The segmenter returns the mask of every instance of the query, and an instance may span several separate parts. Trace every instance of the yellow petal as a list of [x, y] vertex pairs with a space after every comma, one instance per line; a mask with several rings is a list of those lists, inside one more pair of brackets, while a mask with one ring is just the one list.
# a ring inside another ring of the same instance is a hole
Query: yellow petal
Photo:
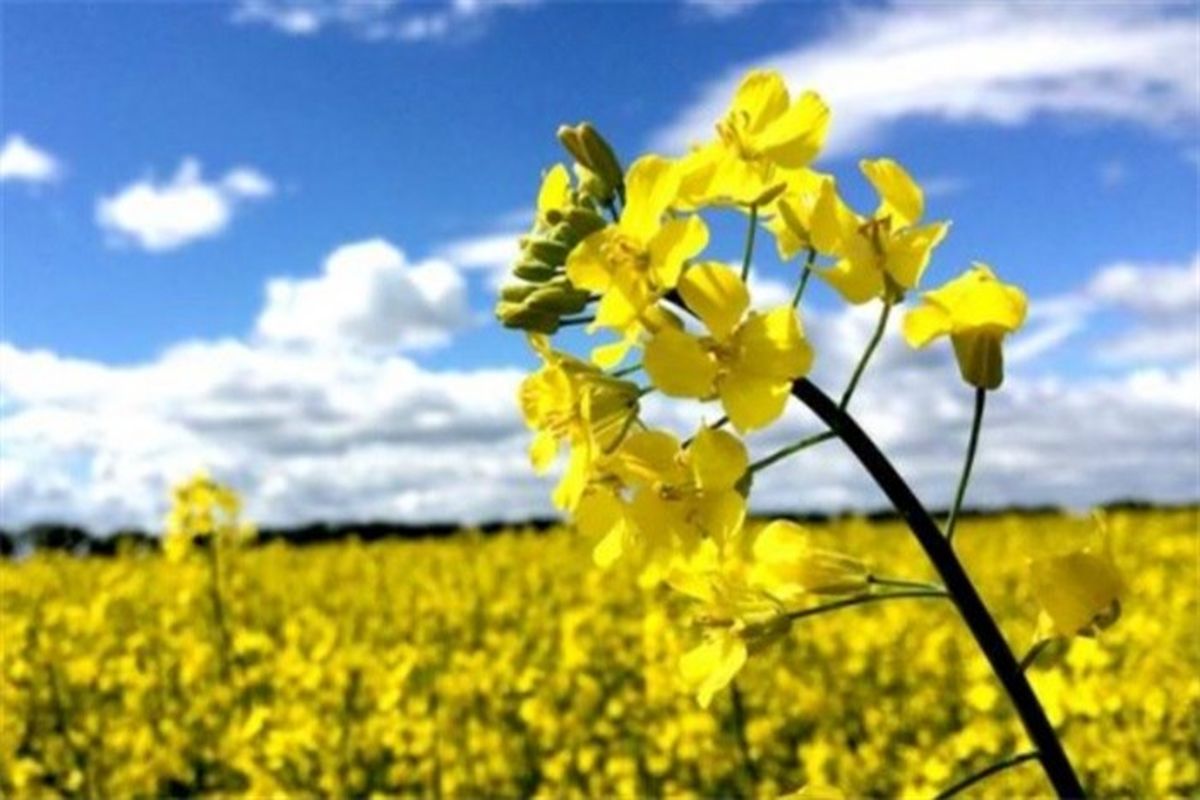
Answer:
[[905, 289], [911, 289], [916, 287], [930, 259], [932, 251], [945, 237], [949, 229], [949, 222], [940, 222], [917, 228], [910, 228], [893, 235], [887, 243], [885, 260], [887, 272], [899, 286]]
[[679, 280], [685, 261], [693, 257], [704, 249], [708, 241], [708, 230], [703, 220], [696, 216], [691, 216], [684, 219], [668, 220], [650, 240], [647, 248], [657, 285], [662, 290], [674, 288]]
[[536, 473], [543, 474], [549, 470], [557, 455], [558, 443], [554, 436], [547, 432], [541, 431], [534, 435], [529, 452], [531, 462]]
[[880, 195], [881, 203], [875, 214], [876, 218], [891, 216], [893, 230], [915, 224], [921, 218], [924, 209], [923, 192], [906, 170], [892, 159], [860, 160], [860, 167], [868, 180]]
[[779, 418], [783, 413], [790, 390], [790, 382], [743, 372], [734, 371], [722, 377], [718, 390], [723, 408], [737, 430], [743, 433], [764, 427]]
[[646, 343], [643, 361], [643, 366], [653, 385], [669, 396], [703, 398], [712, 394], [718, 366], [700, 340], [689, 334], [669, 328], [663, 328]]
[[883, 296], [884, 284], [882, 273], [870, 261], [846, 259], [839, 260], [831, 269], [817, 270], [817, 274], [834, 288], [847, 302], [858, 305]]
[[782, 76], [776, 70], [754, 70], [746, 75], [736, 91], [731, 108], [731, 113], [735, 115], [744, 115], [749, 131], [759, 132], [788, 109], [789, 99], [787, 88]]
[[570, 202], [570, 175], [564, 165], [557, 164], [545, 174], [540, 187], [537, 200], [537, 210], [540, 217], [544, 217], [546, 212], [565, 208]]
[[697, 487], [703, 490], [725, 490], [733, 488], [745, 473], [749, 463], [746, 447], [740, 439], [726, 431], [714, 429], [703, 424], [687, 448], [690, 464]]
[[693, 538], [698, 537], [714, 541], [722, 546], [731, 541], [744, 525], [747, 507], [746, 500], [739, 492], [731, 490], [704, 492], [691, 503], [692, 507], [686, 520], [695, 528], [680, 537], [687, 541], [689, 535]]
[[620, 230], [643, 244], [648, 242], [660, 225], [663, 215], [676, 198], [679, 187], [680, 174], [672, 162], [659, 156], [649, 155], [638, 159], [630, 168], [626, 178], [626, 202], [619, 221]]
[[594, 491], [586, 494], [581, 501], [574, 516], [575, 522], [581, 534], [586, 538], [596, 542], [593, 551], [593, 559], [597, 566], [604, 568], [611, 566], [625, 552], [628, 530], [625, 521], [624, 507], [619, 497], [608, 491]]
[[615, 233], [611, 226], [595, 232], [586, 237], [568, 254], [565, 264], [566, 275], [574, 286], [597, 292], [605, 292], [611, 284], [611, 268], [604, 254], [605, 245], [610, 242]]
[[950, 334], [951, 328], [951, 322], [948, 314], [938, 306], [926, 303], [909, 311], [904, 318], [902, 328], [903, 336], [910, 346], [917, 348], [923, 347], [939, 336]]
[[711, 637], [702, 644], [683, 655], [680, 661], [680, 672], [684, 683], [696, 692], [698, 701], [702, 708], [708, 708], [714, 695], [728, 685], [745, 664], [748, 655], [745, 643], [739, 638], [724, 631]]
[[837, 193], [836, 184], [833, 179], [829, 178], [822, 182], [817, 195], [810, 218], [810, 233], [812, 242], [818, 251], [832, 255], [841, 255], [846, 244], [858, 236], [859, 219]]
[[619, 340], [605, 345], [599, 345], [592, 349], [590, 357], [592, 362], [603, 369], [612, 369], [620, 364], [637, 341], [636, 336], [626, 336]]
[[787, 169], [798, 169], [806, 166], [816, 157], [823, 145], [828, 131], [830, 116], [829, 108], [817, 93], [809, 91], [796, 100], [785, 112], [769, 124], [755, 140], [755, 144], [761, 152], [777, 164]]
[[689, 309], [697, 314], [717, 340], [727, 339], [749, 306], [749, 292], [737, 272], [722, 264], [710, 262], [695, 265], [688, 269], [681, 278], [678, 287], [679, 292]]
[[1098, 620], [1109, 614], [1124, 592], [1124, 582], [1111, 558], [1085, 549], [1064, 555], [1034, 560], [1029, 567], [1034, 595], [1053, 623], [1055, 631], [1062, 636], [1072, 636], [1087, 632]]
[[627, 482], [645, 485], [653, 485], [658, 483], [677, 484], [683, 479], [684, 473], [678, 459], [681, 448], [679, 440], [673, 435], [665, 431], [655, 430], [641, 430], [630, 434], [622, 444], [617, 455], [617, 469]]
[[639, 284], [621, 281], [614, 284], [605, 292], [597, 306], [595, 319], [592, 328], [606, 327], [623, 331], [636, 323], [642, 310], [651, 300]]
[[589, 447], [581, 444], [576, 444], [571, 447], [570, 455], [566, 469], [552, 496], [552, 501], [557, 508], [564, 511], [572, 511], [577, 507], [587, 486], [588, 475], [590, 471], [592, 454]]
[[788, 381], [801, 377], [812, 367], [813, 350], [803, 335], [796, 312], [791, 306], [782, 306], [763, 313], [752, 313], [740, 327], [734, 337], [736, 358], [733, 368], [738, 371]]

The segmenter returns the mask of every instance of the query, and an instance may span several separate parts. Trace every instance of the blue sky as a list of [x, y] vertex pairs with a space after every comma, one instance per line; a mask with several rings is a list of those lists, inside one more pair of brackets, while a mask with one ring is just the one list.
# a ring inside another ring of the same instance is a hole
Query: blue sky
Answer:
[[[327, 353], [366, 330], [371, 348], [351, 358], [408, 369], [436, 383], [438, 376], [501, 376], [530, 362], [522, 341], [487, 322], [496, 278], [544, 168], [563, 157], [552, 134], [559, 123], [591, 119], [629, 160], [652, 146], [674, 151], [707, 134], [739, 73], [760, 63], [780, 67], [794, 86], [824, 92], [834, 109], [829, 152], [818, 165], [837, 174], [850, 201], [871, 202], [854, 164], [862, 156], [892, 155], [928, 185], [928, 215], [955, 223], [927, 278], [940, 283], [974, 259], [986, 260], [1035, 299], [1029, 356], [1015, 366], [1019, 380], [1083, 391], [1153, 373], [1184, 394], [1179, 431], [1194, 428], [1193, 387], [1197, 226], [1196, 5], [1013, 8], [997, 5], [881, 5], [852, 9], [833, 3], [381, 3], [376, 7], [249, 0], [230, 4], [7, 4], [3, 5], [3, 262], [4, 422], [4, 517], [22, 522], [52, 507], [93, 523], [151, 518], [161, 489], [187, 461], [221, 464], [272, 517], [291, 518], [270, 496], [264, 459], [303, 474], [277, 496], [305, 492], [335, 465], [273, 443], [264, 451], [219, 443], [210, 429], [120, 400], [124, 385], [155, 376], [180, 348], [237, 347], [266, 360], [276, 338], [319, 355], [332, 383], [341, 380]], [[437, 492], [397, 476], [369, 498], [333, 493], [330, 507], [355, 515], [431, 516]], [[379, 303], [350, 301], [322, 279], [324, 265], [339, 248], [374, 240], [383, 247], [343, 251], [346, 260], [378, 260], [362, 291], [379, 291]], [[98, 407], [159, 443], [127, 453], [95, 431], [108, 423]], [[498, 408], [494, 438], [453, 440], [463, 448], [517, 445], [522, 435], [513, 415]], [[272, 310], [266, 287], [273, 278], [318, 300]], [[741, 229], [717, 222], [715, 255], [735, 256]], [[844, 312], [823, 286], [810, 299], [815, 319]], [[198, 409], [237, 381], [217, 374], [194, 398]], [[784, 285], [792, 273], [763, 250], [759, 274]], [[1188, 495], [1188, 476], [1177, 476], [1148, 494]], [[1123, 493], [1085, 480], [1080, 502]], [[485, 517], [498, 509], [491, 494], [467, 513]], [[1166, 296], [1131, 301], [1128, 288], [1145, 286]], [[831, 502], [854, 505], [861, 497], [844, 485]], [[232, 415], [248, 426], [262, 406], [250, 404]], [[62, 477], [48, 486], [31, 476], [45, 469]], [[187, 198], [164, 199], [183, 182], [193, 187]], [[68, 392], [78, 374], [104, 375]], [[139, 491], [155, 501], [120, 500]]]

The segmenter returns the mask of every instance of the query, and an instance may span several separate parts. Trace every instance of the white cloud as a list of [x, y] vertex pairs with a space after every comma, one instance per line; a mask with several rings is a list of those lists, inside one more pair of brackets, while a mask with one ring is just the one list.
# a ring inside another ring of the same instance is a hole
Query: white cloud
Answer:
[[1132, 318], [1118, 333], [1103, 340], [1097, 347], [1097, 356], [1101, 361], [1118, 364], [1179, 362], [1200, 363], [1200, 252], [1187, 264], [1149, 264], [1129, 262], [1116, 263], [1099, 271], [1086, 288], [1085, 295], [1102, 308], [1117, 310]]
[[35, 184], [48, 183], [58, 180], [62, 174], [61, 164], [52, 154], [36, 146], [19, 134], [9, 134], [0, 150], [0, 182], [17, 181]]
[[320, 276], [313, 278], [274, 278], [267, 283], [267, 302], [257, 320], [256, 331], [264, 339], [281, 343], [300, 343], [320, 347], [357, 347], [375, 350], [427, 347], [444, 344], [452, 333], [470, 324], [465, 281], [455, 266], [439, 258], [411, 264], [403, 252], [385, 240], [377, 238], [340, 246], [327, 257]]
[[[10, 527], [48, 518], [82, 522], [101, 531], [127, 525], [158, 527], [169, 485], [203, 464], [245, 493], [251, 515], [267, 525], [324, 519], [478, 520], [550, 513], [550, 481], [534, 476], [526, 460], [527, 435], [514, 398], [522, 373], [514, 367], [431, 371], [392, 350], [325, 345], [361, 335], [367, 345], [403, 339], [403, 317], [384, 335], [370, 323], [342, 325], [352, 315], [301, 308], [322, 298], [335, 308], [354, 292], [375, 297], [379, 271], [408, 288], [415, 269], [396, 248], [377, 240], [343, 247], [331, 254], [320, 277], [290, 283], [306, 298], [289, 307], [297, 332], [306, 313], [317, 335], [283, 342], [262, 334], [251, 340], [186, 341], [145, 363], [117, 366], [0, 344], [0, 408], [5, 440], [0, 462], [0, 524]], [[1091, 503], [1129, 496], [1168, 501], [1198, 499], [1200, 371], [1196, 364], [1139, 365], [1106, 377], [1050, 379], [1029, 368], [1047, 348], [1029, 341], [1056, 336], [1038, 333], [1105, 308], [1086, 291], [1113, 282], [1106, 269], [1087, 287], [1067, 297], [1034, 303], [1030, 327], [1009, 339], [1009, 371], [1004, 388], [991, 397], [969, 502], [976, 504]], [[970, 421], [971, 391], [961, 383], [947, 342], [915, 352], [902, 343], [898, 313], [851, 408], [931, 507], [945, 506], [953, 490]], [[881, 507], [885, 500], [836, 442], [787, 460], [756, 477], [754, 501], [759, 511]], [[817, 355], [814, 379], [833, 394], [844, 384], [875, 324], [877, 308], [866, 306], [804, 315]], [[698, 417], [717, 418], [720, 409], [650, 396], [645, 403], [649, 421], [687, 433]], [[749, 438], [755, 455], [764, 454], [815, 429], [811, 415], [794, 403], [780, 426]], [[377, 307], [368, 302], [355, 307], [372, 319]]]
[[259, 171], [249, 167], [236, 167], [215, 181], [207, 181], [202, 177], [200, 164], [195, 158], [185, 158], [171, 180], [159, 184], [151, 176], [131, 183], [111, 195], [99, 199], [96, 206], [96, 221], [114, 243], [131, 243], [148, 251], [161, 252], [179, 248], [200, 239], [216, 236], [227, 227], [236, 211], [244, 202], [269, 197], [276, 191], [273, 182]]
[[695, 100], [652, 138], [652, 148], [678, 152], [692, 142], [709, 139], [745, 70], [756, 65], [780, 69], [794, 89], [810, 87], [822, 93], [833, 108], [833, 126], [828, 145], [829, 154], [856, 152], [876, 143], [891, 124], [909, 118], [1016, 125], [1042, 114], [1084, 115], [1124, 121], [1167, 131], [1190, 131], [1200, 113], [1197, 98], [1200, 81], [1194, 17], [1187, 9], [1153, 4], [910, 4], [877, 9], [851, 9], [841, 14], [822, 37], [732, 69], [702, 88]]
[[279, 32], [293, 36], [311, 36], [330, 28], [339, 28], [364, 41], [400, 41], [407, 42], [430, 41], [477, 34], [483, 30], [489, 17], [504, 9], [521, 8], [538, 4], [542, 0], [448, 0], [415, 4], [392, 0], [239, 0], [231, 17], [235, 23], [265, 25]]
[[525, 231], [513, 230], [478, 235], [449, 242], [437, 251], [437, 255], [453, 263], [464, 270], [481, 271], [487, 276], [487, 284], [492, 288], [497, 288], [507, 280], [510, 270], [520, 251], [519, 240]]

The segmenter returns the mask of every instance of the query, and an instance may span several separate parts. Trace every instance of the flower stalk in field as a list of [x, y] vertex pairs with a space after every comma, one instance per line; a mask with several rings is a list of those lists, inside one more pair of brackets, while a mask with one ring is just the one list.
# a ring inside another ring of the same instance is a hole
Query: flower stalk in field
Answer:
[[[758, 651], [771, 647], [804, 618], [897, 599], [941, 598], [953, 603], [1018, 714], [1033, 748], [949, 786], [946, 797], [1000, 770], [1036, 758], [1059, 796], [1081, 796], [1083, 788], [1023, 670], [951, 544], [976, 456], [986, 396], [1003, 382], [1003, 343], [1026, 319], [1026, 296], [981, 263], [923, 298], [903, 319], [902, 336], [915, 348], [949, 336], [962, 378], [976, 393], [966, 457], [944, 532], [847, 409], [900, 306], [918, 289], [935, 250], [949, 232], [949, 221], [924, 222], [924, 192], [903, 166], [888, 158], [864, 159], [859, 168], [880, 199], [872, 213], [859, 213], [841, 198], [835, 177], [811, 169], [828, 133], [830, 111], [814, 91], [792, 98], [778, 73], [756, 70], [745, 77], [713, 139], [677, 161], [647, 154], [622, 173], [613, 150], [590, 124], [561, 130], [560, 138], [576, 162], [577, 189], [562, 165], [548, 172], [538, 197], [535, 233], [526, 242], [496, 312], [507, 327], [526, 330], [546, 365], [522, 386], [522, 408], [536, 435], [531, 453], [535, 468], [546, 469], [561, 443], [570, 447], [569, 464], [554, 499], [596, 543], [594, 559], [603, 568], [628, 555], [643, 567], [643, 580], [663, 583], [691, 601], [700, 638], [680, 661], [681, 682], [707, 707]], [[757, 475], [790, 455], [833, 438], [840, 439], [894, 505], [940, 578], [940, 584], [877, 575], [862, 556], [815, 547], [802, 527], [781, 519], [762, 525], [745, 517]], [[1085, 551], [1031, 563], [1032, 587], [1042, 605], [1044, 636], [1086, 635], [1114, 621], [1124, 587], [1107, 548], [1102, 554]], [[806, 377], [817, 357], [803, 330], [800, 304], [813, 273], [851, 305], [880, 302], [878, 319], [837, 403]], [[783, 260], [803, 259], [791, 302], [762, 312], [754, 307], [750, 288], [758, 228], [772, 235]], [[674, 433], [649, 427], [638, 400], [645, 392], [719, 405], [721, 416], [682, 444]], [[739, 435], [776, 425], [791, 397], [810, 410], [826, 429], [752, 460]], [[748, 223], [741, 264], [723, 264], [705, 255], [709, 228], [702, 215], [712, 208], [744, 212]], [[591, 364], [551, 349], [545, 335], [576, 319], [618, 333], [619, 341], [593, 348]], [[617, 366], [638, 347], [650, 387], [639, 390]], [[741, 695], [734, 698], [742, 756], [749, 759]], [[566, 221], [588, 220], [583, 236]], [[532, 301], [537, 313], [514, 303]]]

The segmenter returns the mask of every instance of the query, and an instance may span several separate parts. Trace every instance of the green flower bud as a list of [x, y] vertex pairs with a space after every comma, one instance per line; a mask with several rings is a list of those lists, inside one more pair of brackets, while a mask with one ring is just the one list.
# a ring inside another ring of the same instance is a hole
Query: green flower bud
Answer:
[[519, 262], [514, 266], [513, 271], [514, 276], [520, 279], [534, 283], [543, 283], [555, 277], [559, 270], [554, 267], [539, 261], [527, 259]]
[[502, 301], [520, 304], [531, 294], [539, 288], [539, 284], [524, 283], [519, 284], [510, 284], [501, 288], [500, 296]]
[[573, 158], [577, 162], [586, 166], [588, 163], [588, 155], [580, 136], [579, 130], [575, 127], [565, 125], [561, 125], [556, 132], [557, 137], [560, 142]]
[[552, 312], [560, 316], [579, 313], [587, 306], [590, 296], [589, 292], [575, 289], [569, 285], [553, 284], [547, 284], [529, 295], [524, 302], [527, 307]]
[[578, 126], [577, 135], [588, 157], [584, 165], [603, 181], [611, 187], [619, 187], [623, 185], [623, 172], [615, 153], [608, 143], [590, 123], [585, 122]]
[[565, 221], [573, 229], [580, 240], [597, 231], [607, 226], [608, 222], [602, 215], [591, 209], [583, 207], [574, 207], [567, 212]]
[[570, 246], [561, 242], [538, 236], [540, 237], [530, 237], [525, 248], [526, 255], [531, 259], [546, 265], [559, 266], [564, 264], [571, 248]]
[[559, 325], [559, 317], [555, 313], [513, 303], [501, 302], [496, 306], [496, 315], [505, 327], [539, 333], [552, 334], [558, 331]]

